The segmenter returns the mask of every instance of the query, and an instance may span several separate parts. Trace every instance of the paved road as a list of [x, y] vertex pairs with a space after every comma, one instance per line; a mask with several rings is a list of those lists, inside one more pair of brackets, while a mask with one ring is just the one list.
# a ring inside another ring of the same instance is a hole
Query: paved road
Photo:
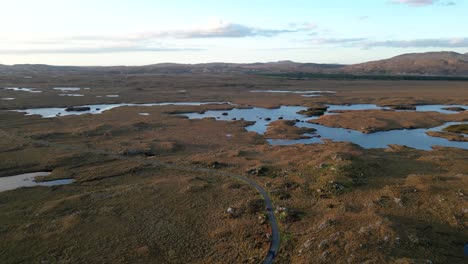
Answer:
[[[145, 158], [144, 161], [153, 165], [159, 166], [176, 170], [188, 172], [201, 172], [209, 174], [233, 178], [244, 182], [254, 188], [260, 193], [264, 200], [268, 218], [272, 230], [269, 250], [262, 264], [269, 264], [274, 263], [275, 258], [278, 253], [280, 246], [280, 233], [277, 221], [274, 212], [273, 204], [267, 191], [254, 180], [241, 175], [214, 169], [202, 168], [185, 165], [180, 165], [158, 161], [159, 160]], [[36, 140], [27, 138], [34, 142], [46, 146], [52, 146], [70, 150], [79, 150], [85, 152], [89, 152], [130, 160], [137, 160], [142, 158], [137, 156], [133, 157], [125, 156], [111, 152], [92, 148], [73, 146], [57, 143], [50, 142], [43, 140]], [[0, 130], [0, 135], [4, 136], [15, 137], [15, 136]]]
[[258, 190], [258, 191], [263, 197], [265, 201], [268, 217], [272, 231], [270, 247], [268, 253], [263, 262], [263, 264], [268, 264], [273, 263], [276, 256], [280, 247], [280, 233], [276, 218], [274, 214], [274, 210], [272, 202], [266, 190], [262, 188], [259, 184], [251, 179], [241, 176], [235, 175], [231, 176], [242, 180]]
[[[263, 262], [263, 264], [270, 264], [274, 262], [274, 259], [278, 253], [280, 246], [280, 233], [277, 221], [275, 216], [274, 211], [273, 205], [268, 193], [264, 188], [255, 181], [249, 178], [239, 175], [225, 172], [215, 171], [215, 174], [219, 174], [225, 176], [238, 179], [248, 184], [256, 189], [262, 196], [265, 202], [268, 218], [271, 228], [272, 232], [271, 237], [270, 247], [266, 257]], [[205, 169], [201, 169], [207, 172], [211, 172], [214, 170]]]

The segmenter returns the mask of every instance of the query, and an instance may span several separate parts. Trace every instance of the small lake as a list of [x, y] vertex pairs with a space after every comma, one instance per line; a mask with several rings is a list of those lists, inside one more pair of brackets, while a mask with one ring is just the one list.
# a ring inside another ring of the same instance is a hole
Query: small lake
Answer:
[[131, 103], [109, 104], [83, 105], [78, 107], [89, 107], [89, 110], [83, 111], [65, 111], [66, 108], [41, 108], [18, 110], [11, 110], [11, 111], [24, 113], [27, 115], [39, 115], [45, 118], [53, 118], [61, 116], [77, 115], [92, 114], [101, 114], [101, 113], [115, 108], [127, 106], [138, 106], [142, 107], [161, 106], [173, 105], [184, 106], [193, 106], [221, 104], [232, 104], [228, 102], [165, 102], [163, 103], [153, 103], [135, 104]]
[[[344, 141], [351, 142], [365, 148], [385, 148], [392, 144], [404, 145], [410, 147], [423, 150], [430, 150], [432, 146], [441, 146], [468, 149], [468, 142], [464, 142], [450, 141], [444, 138], [432, 137], [425, 133], [429, 131], [439, 131], [443, 128], [450, 125], [464, 123], [462, 122], [450, 122], [438, 127], [426, 129], [403, 129], [378, 132], [367, 134], [355, 130], [349, 129], [329, 127], [322, 125], [309, 123], [306, 121], [318, 118], [319, 117], [309, 117], [296, 113], [302, 110], [306, 110], [306, 107], [296, 106], [282, 106], [276, 109], [256, 108], [207, 111], [203, 113], [187, 113], [183, 115], [191, 119], [212, 118], [224, 121], [239, 120], [252, 121], [256, 123], [246, 127], [246, 131], [251, 131], [261, 134], [265, 133], [269, 124], [273, 121], [281, 119], [288, 120], [296, 120], [296, 127], [315, 128], [317, 131], [311, 134], [303, 134], [311, 138], [295, 140], [277, 140], [269, 139], [268, 142], [273, 145], [314, 144], [319, 143], [323, 143], [322, 139], [329, 139], [335, 141]], [[329, 105], [329, 108], [325, 114], [333, 114], [328, 111], [376, 110], [388, 109], [385, 107], [381, 107], [370, 104], [357, 104], [355, 105]], [[452, 105], [428, 105], [424, 106], [417, 107], [415, 111], [434, 111], [449, 114], [457, 113], [458, 112], [444, 110], [441, 108], [452, 107]]]
[[29, 173], [12, 176], [0, 177], [0, 192], [11, 190], [23, 187], [46, 186], [50, 186], [65, 185], [73, 183], [76, 180], [72, 179], [62, 179], [50, 181], [40, 182], [35, 182], [34, 179], [40, 176], [46, 176], [50, 175], [50, 172], [35, 172], [33, 173]]
[[79, 87], [55, 87], [52, 89], [57, 90], [59, 90], [63, 92], [74, 91], [78, 91], [82, 89]]
[[76, 97], [82, 97], [85, 95], [81, 94], [57, 94], [60, 96]]
[[35, 89], [37, 88], [32, 88], [16, 87], [8, 87], [3, 89], [7, 90], [16, 91], [17, 91], [33, 93], [42, 93], [42, 91]]

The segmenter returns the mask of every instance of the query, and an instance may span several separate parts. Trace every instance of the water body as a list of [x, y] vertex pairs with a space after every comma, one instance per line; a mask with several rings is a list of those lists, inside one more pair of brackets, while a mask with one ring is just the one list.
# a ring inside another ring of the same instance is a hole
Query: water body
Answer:
[[181, 105], [179, 106], [194, 106], [216, 104], [232, 104], [228, 102], [167, 102], [163, 103], [157, 103], [135, 104], [130, 103], [112, 104], [105, 104], [87, 105], [83, 105], [79, 107], [88, 107], [91, 109], [87, 111], [65, 111], [65, 108], [38, 108], [34, 109], [14, 110], [10, 111], [25, 113], [27, 115], [39, 115], [45, 118], [52, 118], [60, 116], [76, 115], [93, 114], [100, 114], [105, 111], [120, 107], [127, 106], [141, 106], [145, 107], [154, 106]]
[[[297, 113], [298, 111], [307, 109], [306, 107], [294, 106], [282, 106], [277, 109], [256, 108], [206, 111], [205, 113], [192, 113], [182, 114], [191, 119], [212, 118], [225, 121], [238, 120], [254, 121], [254, 124], [246, 127], [246, 130], [255, 132], [261, 134], [265, 133], [269, 124], [273, 121], [281, 119], [288, 120], [296, 120], [296, 126], [316, 129], [317, 131], [311, 134], [303, 134], [311, 138], [295, 140], [275, 140], [271, 139], [267, 141], [273, 145], [314, 144], [323, 143], [322, 139], [329, 139], [335, 141], [344, 141], [351, 142], [365, 148], [385, 148], [392, 144], [404, 145], [410, 147], [423, 150], [430, 150], [432, 146], [441, 146], [468, 149], [468, 142], [462, 142], [450, 141], [444, 138], [432, 137], [425, 133], [429, 131], [439, 131], [448, 125], [464, 123], [462, 122], [451, 122], [439, 127], [424, 129], [405, 129], [384, 131], [367, 134], [355, 130], [349, 129], [329, 127], [322, 125], [309, 123], [306, 121], [319, 117], [308, 117]], [[328, 111], [341, 110], [356, 110], [385, 109], [387, 108], [374, 105], [357, 104], [359, 105], [329, 105], [329, 110], [324, 114], [330, 114]], [[440, 112], [446, 111], [441, 109], [449, 106], [440, 106], [426, 106], [422, 109]]]
[[297, 91], [277, 90], [252, 90], [249, 92], [256, 93], [273, 93], [288, 94], [286, 93], [293, 94], [301, 94], [302, 97], [317, 97], [322, 95], [323, 94], [334, 94], [337, 92], [333, 91], [315, 91], [317, 90], [309, 91]]
[[64, 92], [73, 91], [78, 91], [82, 89], [79, 87], [56, 87], [52, 89], [57, 90], [59, 90]]
[[[336, 141], [348, 141], [367, 149], [372, 148], [386, 148], [391, 144], [403, 145], [412, 148], [424, 150], [431, 150], [433, 146], [455, 147], [456, 148], [468, 149], [468, 142], [464, 142], [450, 141], [444, 138], [432, 137], [425, 133], [429, 131], [438, 131], [449, 125], [449, 124], [445, 124], [442, 126], [427, 129], [423, 128], [419, 129], [401, 129], [397, 130], [383, 131], [367, 134], [352, 129], [334, 128], [316, 124], [308, 123], [301, 123], [296, 126], [301, 127], [313, 128], [317, 130], [314, 134], [308, 134], [313, 138], [294, 140], [268, 140], [271, 145], [284, 145], [305, 144], [322, 143], [322, 138], [329, 139]], [[453, 122], [449, 123], [451, 124], [460, 124], [464, 122], [457, 123]], [[312, 137], [318, 135], [321, 137]]]
[[7, 90], [18, 91], [33, 93], [40, 93], [43, 91], [37, 90], [35, 89], [37, 88], [32, 88], [16, 87], [8, 87], [3, 89]]
[[64, 179], [42, 182], [34, 182], [35, 177], [42, 176], [46, 176], [50, 175], [50, 172], [36, 172], [34, 173], [29, 173], [12, 176], [4, 177], [0, 177], [0, 192], [11, 190], [23, 187], [46, 186], [53, 186], [70, 184], [74, 182], [74, 179]]
[[[457, 111], [452, 111], [443, 109], [445, 108], [456, 107], [460, 107], [468, 110], [468, 107], [464, 105], [416, 105], [416, 110], [393, 110], [399, 112], [410, 112], [414, 111], [421, 112], [437, 112], [445, 114], [455, 114], [460, 113]], [[363, 110], [392, 110], [391, 108], [383, 106], [378, 106], [374, 104], [354, 104], [352, 105], [326, 105], [330, 107], [326, 111], [329, 113], [332, 111], [342, 111]]]
[[451, 107], [460, 107], [466, 109], [464, 110], [468, 109], [468, 106], [462, 105], [420, 105], [416, 106], [416, 111], [423, 112], [428, 112], [433, 111], [446, 114], [451, 114], [460, 113], [456, 111], [444, 110], [444, 108]]
[[59, 94], [59, 96], [63, 96], [74, 97], [81, 97], [85, 95], [80, 94]]

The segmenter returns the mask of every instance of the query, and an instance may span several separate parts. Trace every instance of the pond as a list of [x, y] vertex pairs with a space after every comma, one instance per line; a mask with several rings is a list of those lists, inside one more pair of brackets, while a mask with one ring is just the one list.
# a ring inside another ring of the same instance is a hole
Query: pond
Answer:
[[[73, 108], [83, 108], [79, 111], [66, 111], [65, 108], [41, 108], [18, 110], [11, 110], [11, 111], [24, 113], [27, 115], [39, 115], [45, 118], [52, 118], [62, 116], [74, 115], [95, 114], [100, 114], [105, 111], [120, 107], [127, 106], [141, 106], [145, 107], [154, 106], [165, 106], [169, 105], [190, 106], [194, 106], [216, 104], [232, 104], [228, 102], [165, 102], [163, 103], [151, 103], [137, 104], [131, 103], [109, 104], [81, 105]], [[88, 108], [90, 110], [83, 110]]]
[[11, 190], [23, 187], [46, 186], [50, 186], [65, 185], [73, 183], [76, 180], [72, 179], [63, 179], [41, 182], [36, 182], [34, 178], [41, 176], [46, 176], [50, 175], [50, 172], [35, 172], [33, 173], [20, 174], [14, 176], [0, 177], [0, 192]]
[[79, 87], [56, 87], [52, 89], [57, 90], [59, 90], [63, 92], [74, 91], [78, 91], [82, 89]]
[[32, 88], [16, 87], [8, 87], [3, 89], [7, 90], [16, 91], [17, 91], [33, 93], [42, 93], [42, 91], [35, 89], [37, 88]]
[[[253, 131], [259, 134], [264, 134], [271, 122], [279, 119], [290, 120], [296, 120], [296, 127], [315, 128], [317, 131], [311, 134], [303, 134], [311, 138], [295, 140], [277, 140], [269, 139], [268, 142], [273, 145], [314, 144], [319, 143], [323, 143], [322, 139], [329, 139], [335, 141], [344, 141], [351, 142], [365, 148], [385, 148], [392, 144], [404, 145], [410, 147], [423, 150], [429, 150], [435, 145], [441, 146], [468, 149], [468, 142], [464, 142], [450, 141], [444, 138], [432, 137], [425, 133], [429, 131], [439, 131], [444, 127], [449, 125], [462, 123], [451, 122], [439, 127], [424, 129], [403, 129], [378, 132], [367, 134], [355, 130], [349, 129], [329, 127], [322, 125], [309, 123], [306, 121], [319, 117], [309, 117], [296, 113], [299, 111], [308, 109], [306, 107], [296, 106], [282, 106], [276, 109], [257, 108], [257, 107], [245, 109], [219, 110], [207, 111], [203, 113], [185, 113], [184, 115], [191, 119], [212, 118], [225, 121], [238, 120], [253, 121], [255, 123], [246, 127], [246, 131]], [[363, 104], [357, 104], [355, 105], [329, 105], [329, 108], [325, 114], [332, 114], [328, 111], [353, 110], [365, 110], [386, 109], [386, 107], [380, 107], [375, 105]], [[416, 111], [434, 111], [445, 113], [442, 109], [450, 106], [433, 105], [431, 106], [424, 106], [416, 109]], [[451, 115], [453, 110], [446, 113]]]

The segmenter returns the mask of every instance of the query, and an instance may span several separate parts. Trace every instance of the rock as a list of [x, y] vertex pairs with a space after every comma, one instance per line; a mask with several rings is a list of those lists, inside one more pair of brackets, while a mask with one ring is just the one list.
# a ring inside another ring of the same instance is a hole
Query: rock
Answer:
[[321, 241], [318, 246], [318, 249], [325, 249], [329, 247], [329, 241], [326, 239], [325, 239]]
[[266, 120], [264, 121], [271, 121], [272, 119], [268, 117], [264, 119]]
[[76, 107], [69, 107], [65, 108], [65, 111], [70, 112], [75, 112], [88, 111], [92, 109], [90, 107], [82, 106], [78, 106]]
[[277, 119], [282, 120], [283, 120], [283, 117], [280, 117]]
[[232, 218], [234, 218], [238, 215], [236, 215], [236, 211], [233, 207], [229, 207], [228, 209], [227, 207], [226, 213], [230, 215], [229, 216]]
[[328, 251], [326, 251], [321, 254], [321, 259], [324, 260], [330, 255], [330, 252]]
[[265, 224], [267, 219], [265, 215], [261, 214], [263, 215], [259, 215], [258, 218], [258, 220], [260, 225], [264, 225]]
[[224, 116], [227, 116], [228, 114], [229, 113], [225, 112], [221, 114]]
[[395, 196], [394, 201], [397, 205], [398, 205], [402, 207], [403, 206], [402, 199], [400, 198], [396, 198]]
[[275, 210], [275, 213], [288, 212], [288, 208], [287, 207], [283, 207], [277, 206]]
[[267, 168], [263, 166], [259, 167], [252, 168], [246, 171], [247, 174], [258, 176], [263, 176], [268, 172], [268, 168]]
[[318, 231], [319, 229], [319, 231], [331, 226], [335, 224], [337, 222], [333, 219], [328, 219], [326, 220], [320, 224], [317, 228]]
[[408, 237], [409, 241], [414, 244], [419, 244], [420, 241], [416, 234], [409, 234]]

